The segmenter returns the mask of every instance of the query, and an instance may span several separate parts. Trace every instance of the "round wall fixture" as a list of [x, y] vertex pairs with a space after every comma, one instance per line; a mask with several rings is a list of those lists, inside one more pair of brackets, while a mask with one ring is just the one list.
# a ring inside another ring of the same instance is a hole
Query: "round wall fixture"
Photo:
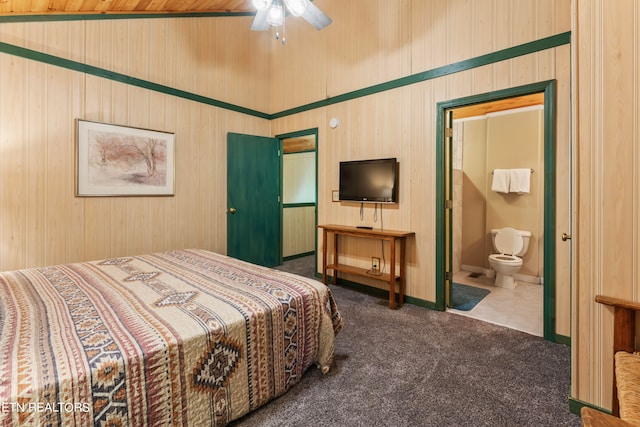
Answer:
[[335, 118], [331, 118], [329, 122], [329, 126], [333, 129], [337, 128], [339, 124], [339, 119], [334, 117]]

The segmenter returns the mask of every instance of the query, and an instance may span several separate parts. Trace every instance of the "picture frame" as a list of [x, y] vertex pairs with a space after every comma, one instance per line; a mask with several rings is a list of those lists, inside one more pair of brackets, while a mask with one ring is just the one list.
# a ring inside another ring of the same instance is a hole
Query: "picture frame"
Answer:
[[76, 196], [84, 197], [99, 196], [174, 196], [175, 158], [175, 135], [168, 132], [76, 119]]

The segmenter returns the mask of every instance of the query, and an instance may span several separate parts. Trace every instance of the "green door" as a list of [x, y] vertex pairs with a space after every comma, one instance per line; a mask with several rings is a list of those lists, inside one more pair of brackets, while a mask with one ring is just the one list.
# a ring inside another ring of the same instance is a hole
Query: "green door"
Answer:
[[282, 260], [282, 244], [281, 167], [281, 140], [273, 138], [228, 133], [227, 144], [227, 254], [232, 257], [268, 267], [280, 265]]

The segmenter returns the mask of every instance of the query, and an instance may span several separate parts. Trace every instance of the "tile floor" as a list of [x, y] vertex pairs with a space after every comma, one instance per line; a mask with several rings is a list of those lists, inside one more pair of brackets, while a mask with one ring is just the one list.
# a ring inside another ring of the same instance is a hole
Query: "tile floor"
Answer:
[[452, 309], [447, 310], [451, 312], [518, 330], [537, 336], [543, 336], [543, 286], [538, 284], [532, 284], [524, 282], [518, 282], [518, 286], [514, 289], [507, 289], [495, 287], [492, 280], [483, 275], [477, 278], [469, 277], [469, 272], [461, 271], [454, 274], [454, 282], [488, 289], [492, 292], [484, 298], [470, 311], [464, 311]]

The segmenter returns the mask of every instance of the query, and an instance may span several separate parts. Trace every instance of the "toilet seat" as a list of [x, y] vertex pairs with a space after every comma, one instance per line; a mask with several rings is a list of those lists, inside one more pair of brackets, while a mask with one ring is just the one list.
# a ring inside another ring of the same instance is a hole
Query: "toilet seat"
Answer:
[[504, 265], [511, 265], [513, 266], [522, 265], [523, 261], [522, 259], [518, 257], [513, 255], [499, 254], [492, 254], [488, 257], [490, 261], [494, 261], [500, 263]]
[[521, 236], [515, 228], [507, 227], [500, 230], [495, 237], [495, 246], [498, 251], [503, 255], [513, 255], [517, 254], [522, 250], [524, 242]]

